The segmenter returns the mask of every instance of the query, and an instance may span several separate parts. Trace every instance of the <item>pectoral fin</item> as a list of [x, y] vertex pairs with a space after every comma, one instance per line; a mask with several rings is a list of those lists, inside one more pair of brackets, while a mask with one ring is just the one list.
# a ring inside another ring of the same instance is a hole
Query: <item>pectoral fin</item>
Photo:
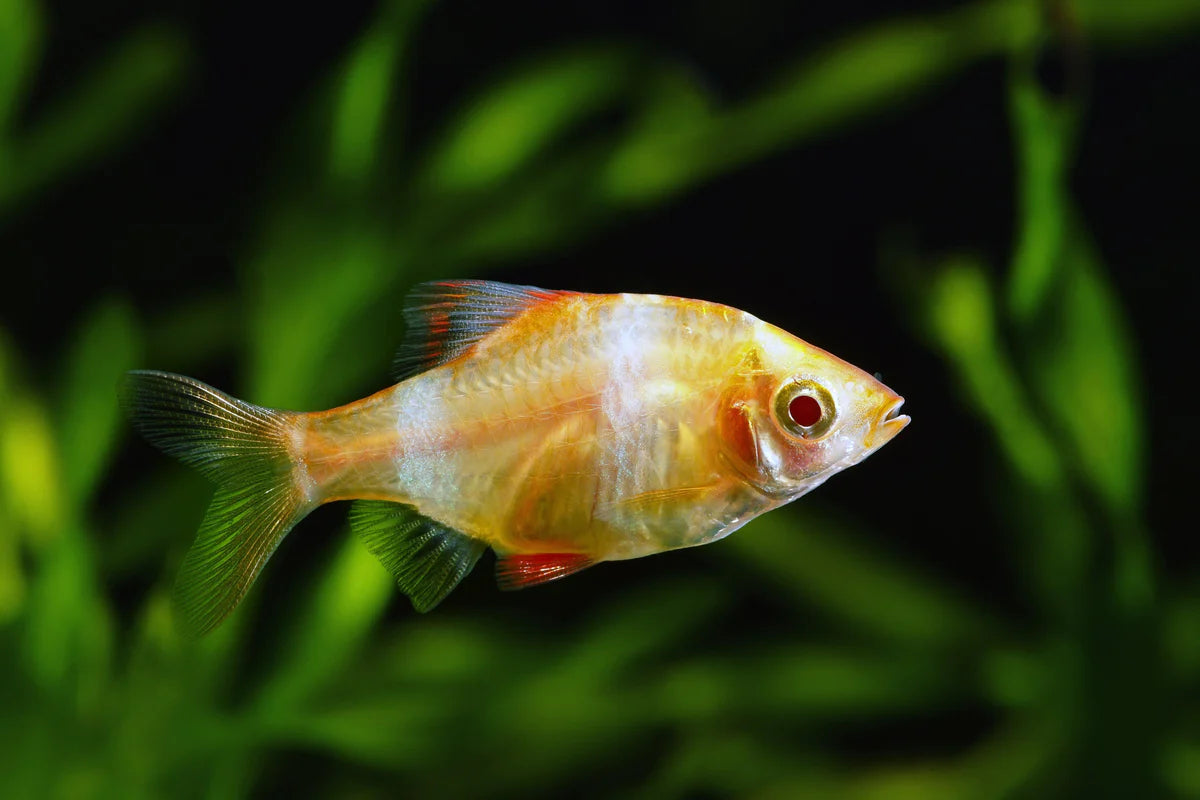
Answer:
[[351, 526], [367, 547], [396, 578], [399, 588], [410, 598], [415, 609], [425, 613], [438, 605], [470, 571], [487, 546], [483, 543], [420, 514], [415, 508], [407, 505], [382, 501], [363, 501], [354, 502], [350, 517]]
[[496, 578], [500, 590], [515, 590], [556, 580], [584, 569], [596, 562], [586, 555], [577, 553], [534, 553], [532, 554], [510, 554], [497, 557]]

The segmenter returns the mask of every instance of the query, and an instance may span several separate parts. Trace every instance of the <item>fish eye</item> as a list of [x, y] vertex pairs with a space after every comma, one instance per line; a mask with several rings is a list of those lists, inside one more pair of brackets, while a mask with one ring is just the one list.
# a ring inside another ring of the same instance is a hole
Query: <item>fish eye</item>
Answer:
[[784, 384], [777, 393], [774, 405], [776, 417], [783, 428], [792, 435], [808, 439], [819, 438], [829, 431], [836, 416], [836, 411], [831, 394], [822, 385], [810, 380], [794, 380]]

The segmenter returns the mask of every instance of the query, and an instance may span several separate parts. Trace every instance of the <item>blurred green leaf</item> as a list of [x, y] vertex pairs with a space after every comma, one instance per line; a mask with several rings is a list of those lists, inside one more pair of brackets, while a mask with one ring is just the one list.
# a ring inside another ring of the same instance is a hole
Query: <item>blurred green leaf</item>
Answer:
[[1028, 796], [1031, 778], [1058, 758], [1055, 728], [1039, 718], [1013, 724], [959, 757], [933, 760], [907, 758], [864, 768], [848, 765], [791, 775], [787, 769], [780, 770], [781, 775], [763, 780], [767, 787], [749, 796], [760, 798], [779, 798], [816, 796], [852, 800], [929, 800], [948, 799], [992, 800]]
[[707, 796], [734, 797], [752, 797], [774, 784], [783, 783], [785, 774], [792, 797], [836, 798], [836, 781], [828, 764], [809, 749], [799, 750], [768, 730], [747, 730], [725, 724], [716, 724], [709, 727], [691, 725], [679, 735], [666, 756], [657, 760], [655, 773], [628, 797], [650, 800]]
[[1070, 488], [1067, 469], [1056, 441], [1046, 427], [1000, 334], [996, 296], [981, 266], [970, 259], [957, 258], [942, 265], [918, 296], [925, 335], [950, 363], [963, 390], [968, 405], [992, 430], [994, 442], [1020, 483], [1013, 495], [1022, 498], [1010, 512], [1026, 541], [1024, 570], [1047, 610], [1053, 609], [1058, 620], [1076, 620], [1083, 600], [1082, 584], [1087, 574], [1091, 535], [1080, 507]]
[[543, 58], [486, 91], [447, 127], [446, 139], [430, 156], [426, 180], [437, 190], [452, 192], [474, 192], [495, 185], [512, 175], [579, 121], [613, 103], [630, 76], [630, 58], [620, 50], [606, 49], [584, 49]]
[[748, 563], [778, 590], [807, 603], [815, 603], [845, 622], [886, 641], [925, 647], [948, 647], [981, 640], [996, 633], [995, 623], [927, 578], [917, 576], [860, 546], [845, 521], [823, 517], [811, 509], [788, 509], [759, 517], [738, 534], [723, 541], [720, 546], [727, 553]]
[[1142, 0], [1132, 3], [1122, 0], [1078, 0], [1072, 4], [1072, 11], [1078, 18], [1080, 25], [1100, 42], [1127, 45], [1143, 44], [1151, 40], [1161, 42], [1163, 38], [1184, 36], [1200, 23], [1200, 3], [1195, 0]]
[[1195, 635], [1200, 629], [1200, 596], [1193, 594], [1177, 598], [1167, 606], [1162, 621], [1162, 631], [1163, 647], [1170, 671], [1176, 679], [1191, 682], [1200, 680], [1200, 636]]
[[[358, 185], [366, 183], [377, 166], [389, 106], [399, 92], [396, 85], [398, 65], [419, 13], [427, 4], [427, 0], [392, 0], [387, 3], [348, 58], [338, 82], [334, 104], [330, 159], [331, 173], [336, 179]], [[399, 143], [393, 133], [387, 143], [389, 150], [398, 150]]]
[[376, 157], [394, 69], [399, 53], [399, 44], [394, 32], [376, 28], [361, 42], [346, 66], [335, 112], [331, 151], [331, 171], [336, 179], [360, 183], [367, 177]]
[[130, 309], [122, 299], [108, 298], [94, 307], [73, 338], [72, 350], [66, 356], [57, 426], [65, 486], [72, 503], [78, 508], [84, 506], [109, 459], [121, 426], [121, 415], [117, 394], [118, 381], [126, 371], [139, 365], [140, 337]]
[[143, 126], [148, 114], [162, 104], [181, 82], [187, 58], [187, 47], [180, 33], [170, 28], [146, 28], [128, 37], [109, 58], [88, 74], [74, 90], [59, 99], [42, 116], [25, 127], [21, 136], [9, 141], [8, 158], [0, 163], [0, 211], [27, 195], [39, 190], [100, 154], [126, 141], [133, 131]]
[[727, 600], [723, 592], [705, 583], [673, 579], [625, 594], [597, 614], [597, 619], [579, 635], [574, 647], [556, 663], [557, 670], [582, 684], [600, 683], [622, 677], [621, 670], [629, 669], [713, 623]]
[[594, 178], [598, 162], [595, 152], [587, 148], [580, 148], [529, 170], [509, 184], [504, 202], [488, 204], [470, 217], [468, 223], [447, 236], [441, 254], [449, 261], [468, 273], [500, 261], [528, 255], [571, 240], [599, 224], [608, 214], [596, 202], [596, 198], [584, 189]]
[[925, 292], [927, 331], [933, 342], [951, 361], [962, 382], [971, 406], [979, 411], [994, 430], [996, 442], [1022, 479], [1044, 490], [1059, 490], [1065, 478], [1060, 461], [1049, 436], [1029, 411], [1032, 404], [1023, 394], [1019, 374], [1002, 344], [997, 325], [994, 294], [982, 267], [971, 260], [958, 259], [944, 265]]
[[67, 519], [71, 501], [64, 491], [57, 446], [48, 415], [42, 406], [27, 395], [10, 395], [6, 400], [4, 412], [0, 417], [0, 490], [4, 495], [3, 505], [32, 544], [39, 547], [58, 537]]
[[26, 592], [26, 582], [15, 522], [5, 506], [0, 501], [0, 627], [4, 626], [18, 616], [24, 604]]
[[1025, 77], [1011, 82], [1010, 98], [1019, 168], [1017, 172], [1020, 203], [1020, 223], [1018, 227], [1018, 240], [1008, 283], [1009, 304], [1018, 321], [1025, 321], [1045, 306], [1064, 246], [1069, 208], [1065, 178], [1073, 151], [1077, 115], [1074, 107], [1067, 103], [1053, 103], [1037, 89], [1026, 65], [1018, 69]]
[[1179, 797], [1200, 797], [1200, 744], [1195, 741], [1177, 740], [1168, 743], [1164, 749], [1161, 761], [1161, 769], [1167, 785]]
[[24, 656], [28, 669], [41, 688], [58, 692], [72, 704], [97, 702], [108, 677], [112, 652], [112, 624], [106, 605], [100, 597], [94, 570], [92, 549], [82, 531], [69, 526], [40, 556], [36, 574], [31, 582], [27, 622], [24, 634]]
[[1120, 518], [1127, 518], [1138, 510], [1143, 469], [1141, 433], [1141, 381], [1134, 367], [1130, 332], [1114, 293], [1081, 233], [1076, 231], [1059, 264], [1056, 291], [1039, 332], [1039, 345], [1031, 355], [1034, 382], [1056, 423], [1069, 439], [1082, 470], [1097, 493]]
[[952, 703], [977, 694], [973, 676], [965, 671], [948, 682], [939, 659], [897, 655], [813, 645], [783, 647], [777, 645], [716, 659], [685, 662], [668, 668], [661, 680], [652, 683], [645, 702], [666, 720], [689, 726], [702, 722], [779, 720], [795, 725], [816, 725], [834, 719], [844, 722], [857, 718], [877, 718]]
[[[741, 105], [709, 115], [697, 113], [693, 102], [691, 124], [674, 127], [658, 126], [655, 113], [647, 116], [617, 149], [602, 181], [602, 193], [620, 203], [641, 204], [661, 200], [713, 175], [762, 156], [785, 144], [793, 145], [866, 114], [874, 114], [891, 107], [980, 58], [1031, 45], [1040, 37], [1040, 4], [1023, 0], [992, 0], [963, 5], [945, 13], [889, 22], [836, 41], [818, 54], [783, 70], [773, 84]], [[1200, 22], [1200, 4], [1193, 0], [1154, 0], [1143, 15], [1141, 6], [1116, 0], [1080, 0], [1072, 4], [1087, 34], [1094, 30], [1108, 41], [1135, 41], [1178, 25], [1177, 31]], [[695, 90], [679, 86], [676, 93], [690, 93]], [[685, 109], [690, 105], [680, 98], [677, 105]]]
[[1032, 383], [1059, 429], [1071, 440], [1079, 465], [1099, 495], [1116, 512], [1128, 518], [1137, 508], [1142, 469], [1139, 383], [1130, 346], [1131, 335], [1113, 291], [1101, 269], [1079, 221], [1072, 216], [1072, 203], [1067, 195], [1067, 167], [1073, 151], [1075, 114], [1071, 104], [1053, 101], [1036, 86], [1030, 65], [1018, 67], [1011, 94], [1019, 163], [1021, 207], [1020, 243], [1014, 256], [1009, 285], [1010, 299], [1020, 332], [1028, 339], [1027, 349], [1034, 373]]
[[1011, 97], [1020, 168], [1022, 204], [1020, 238], [1010, 278], [1010, 298], [1018, 332], [1022, 335], [1034, 396], [1048, 418], [1050, 430], [1061, 443], [1062, 461], [1081, 473], [1112, 516], [1118, 551], [1114, 568], [1118, 591], [1127, 607], [1145, 607], [1153, 590], [1148, 546], [1134, 520], [1140, 508], [1143, 457], [1140, 386], [1131, 345], [1132, 337], [1120, 306], [1068, 198], [1066, 167], [1074, 144], [1075, 112], [1069, 101], [1054, 101], [1037, 87], [1031, 63], [1026, 58], [1015, 69]]
[[357, 538], [345, 531], [345, 539], [331, 565], [293, 623], [291, 634], [279, 649], [280, 663], [256, 701], [259, 713], [268, 714], [296, 707], [342, 669], [360, 650], [389, 601], [397, 595], [393, 579]]
[[41, 47], [42, 27], [40, 8], [35, 0], [0, 0], [0, 177], [6, 173], [3, 163], [5, 142], [12, 134], [12, 121], [15, 117], [26, 85], [33, 74], [33, 66]]
[[[393, 253], [383, 235], [360, 223], [318, 215], [313, 211], [294, 210], [281, 215], [248, 266], [253, 300], [250, 322], [248, 398], [256, 403], [285, 408], [315, 408], [347, 401], [344, 371], [376, 353], [335, 350], [341, 331], [371, 299], [396, 279], [397, 264], [390, 263]], [[372, 342], [360, 342], [362, 348], [380, 346]]]
[[663, 126], [661, 110], [645, 116], [617, 150], [602, 181], [605, 194], [614, 200], [638, 204], [660, 200], [708, 177], [754, 159], [785, 144], [793, 145], [865, 113], [878, 113], [970, 60], [997, 48], [1004, 40], [1008, 14], [992, 3], [970, 6], [942, 15], [888, 23], [835, 42], [819, 54], [782, 70], [780, 77], [756, 96], [732, 109], [706, 114], [694, 99], [695, 89], [683, 82], [663, 89], [668, 105], [687, 117], [685, 125]]
[[235, 351], [235, 345], [244, 339], [242, 314], [230, 310], [240, 308], [240, 299], [225, 295], [202, 295], [197, 297], [181, 298], [168, 309], [157, 309], [146, 323], [147, 332], [144, 337], [145, 363], [169, 365], [172, 371], [196, 373], [199, 367], [219, 356]]
[[164, 565], [164, 554], [174, 551], [181, 555], [193, 539], [213, 492], [212, 485], [181, 466], [172, 465], [127, 488], [114, 504], [112, 519], [102, 552], [103, 571], [113, 577], [127, 577], [139, 571], [156, 570]]

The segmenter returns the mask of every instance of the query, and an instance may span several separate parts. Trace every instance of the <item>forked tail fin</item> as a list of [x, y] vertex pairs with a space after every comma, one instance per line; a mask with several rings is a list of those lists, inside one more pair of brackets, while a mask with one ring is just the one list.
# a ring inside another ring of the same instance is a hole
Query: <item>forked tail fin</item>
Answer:
[[135, 428], [156, 446], [206, 475], [219, 485], [195, 540], [181, 567], [174, 594], [177, 615], [186, 632], [197, 637], [210, 631], [234, 610], [286, 533], [315, 506], [305, 473], [296, 460], [297, 440], [303, 414], [273, 410], [243, 402], [188, 377], [157, 371], [128, 372], [121, 386], [121, 399]]

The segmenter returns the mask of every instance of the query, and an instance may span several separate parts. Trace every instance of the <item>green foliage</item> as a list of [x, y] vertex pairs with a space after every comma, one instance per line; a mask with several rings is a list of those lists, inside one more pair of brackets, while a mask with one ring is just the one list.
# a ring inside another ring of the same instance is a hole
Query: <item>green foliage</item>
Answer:
[[[385, 4], [315, 95], [239, 264], [240, 285], [142, 320], [124, 297], [103, 297], [86, 312], [46, 387], [0, 330], [0, 796], [249, 797], [298, 751], [323, 758], [323, 790], [336, 795], [565, 795], [586, 777], [652, 761], [648, 774], [629, 779], [631, 796], [942, 798], [1086, 795], [1099, 785], [1126, 797], [1200, 793], [1200, 730], [1162, 723], [1169, 707], [1187, 702], [1200, 661], [1194, 635], [1200, 616], [1196, 589], [1165, 590], [1152, 562], [1144, 517], [1145, 422], [1129, 325], [1067, 184], [1080, 115], [1038, 89], [1028, 62], [1045, 32], [1035, 3], [991, 0], [856, 32], [784, 67], [760, 92], [722, 107], [682, 69], [621, 44], [554, 49], [480, 85], [431, 142], [402, 142], [407, 59], [425, 3], [396, 0]], [[734, 599], [717, 581], [664, 577], [612, 593], [571, 630], [528, 630], [500, 614], [453, 599], [431, 616], [390, 618], [392, 579], [345, 530], [316, 573], [276, 603], [271, 573], [225, 626], [199, 643], [180, 639], [166, 600], [182, 547], [176, 532], [198, 518], [208, 488], [172, 465], [115, 490], [112, 508], [96, 501], [122, 439], [114, 386], [143, 354], [179, 369], [237, 359], [242, 385], [228, 388], [263, 404], [314, 408], [346, 401], [386, 369], [393, 311], [409, 284], [437, 274], [467, 274], [574, 242], [635, 210], [665, 203], [710, 178], [876, 115], [985, 57], [1011, 57], [1011, 115], [1017, 154], [1018, 227], [1014, 261], [1003, 278], [976, 256], [955, 256], [896, 280], [917, 332], [943, 362], [1003, 469], [1001, 496], [1036, 623], [1024, 626], [978, 606], [962, 588], [885, 552], [859, 522], [808, 505], [769, 514], [703, 557], [747, 576], [745, 591], [778, 608], [781, 627], [745, 633], [736, 655], [707, 652], [702, 643]], [[18, 214], [38, 191], [136, 137], [179, 89], [190, 57], [183, 33], [161, 27], [136, 31], [34, 120], [21, 116], [47, 24], [34, 1], [0, 0], [0, 215]], [[916, 721], [957, 708], [996, 720], [986, 735], [935, 758], [893, 762], [845, 754], [828, 735], [871, 721]], [[1132, 45], [1194, 30], [1200, 3], [1078, 0], [1076, 21], [1099, 45]], [[114, 611], [114, 587], [138, 575], [136, 613]], [[615, 109], [623, 123], [595, 130], [587, 123]], [[805, 638], [783, 632], [812, 620]]]
[[35, 3], [18, 0], [0, 1], [0, 214], [99, 155], [127, 141], [145, 122], [146, 117], [180, 86], [187, 60], [187, 49], [179, 33], [169, 28], [147, 27], [129, 36], [64, 98], [58, 98], [38, 119], [26, 122], [19, 119], [20, 104], [32, 76], [40, 38], [40, 15]]

